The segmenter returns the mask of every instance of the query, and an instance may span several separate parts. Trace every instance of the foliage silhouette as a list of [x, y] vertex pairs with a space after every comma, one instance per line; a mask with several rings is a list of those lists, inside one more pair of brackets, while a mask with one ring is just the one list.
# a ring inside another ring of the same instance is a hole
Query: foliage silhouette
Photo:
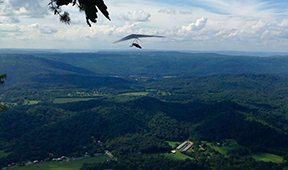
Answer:
[[62, 12], [61, 6], [66, 5], [72, 4], [74, 6], [76, 5], [79, 9], [80, 11], [84, 11], [86, 16], [86, 22], [90, 27], [92, 26], [90, 22], [96, 23], [97, 21], [98, 16], [97, 14], [99, 9], [103, 15], [109, 20], [110, 20], [109, 13], [107, 10], [107, 7], [103, 0], [50, 0], [50, 1], [49, 5], [51, 10], [53, 11], [55, 15], [59, 15], [60, 19], [60, 21], [66, 24], [70, 24], [71, 23], [71, 19], [68, 12]]

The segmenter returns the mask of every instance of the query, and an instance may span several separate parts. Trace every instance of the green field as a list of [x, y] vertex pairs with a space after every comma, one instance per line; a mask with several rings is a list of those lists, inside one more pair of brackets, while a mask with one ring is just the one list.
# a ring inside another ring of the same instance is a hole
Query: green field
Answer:
[[28, 100], [24, 102], [24, 105], [35, 105], [40, 103], [42, 101], [36, 100]]
[[175, 154], [171, 153], [167, 154], [169, 153], [165, 154], [165, 157], [172, 160], [184, 160], [188, 159], [192, 160], [194, 159], [184, 154], [179, 151], [175, 151], [177, 152]]
[[259, 154], [255, 154], [251, 156], [257, 161], [264, 162], [269, 162], [276, 163], [281, 164], [279, 163], [284, 163], [284, 158], [280, 156], [272, 154], [266, 153], [263, 153]]
[[112, 99], [113, 101], [120, 102], [126, 102], [134, 100], [137, 98], [147, 96], [151, 93], [147, 92], [143, 91], [144, 92], [129, 92], [121, 93], [117, 95], [111, 95], [109, 96], [111, 100]]
[[150, 93], [148, 92], [129, 92], [127, 93], [122, 93], [118, 95], [121, 96], [128, 96], [137, 97], [146, 96]]
[[85, 101], [93, 100], [96, 98], [55, 98], [53, 102], [53, 103], [57, 104], [61, 104], [74, 102], [78, 102]]
[[55, 162], [57, 161], [49, 162], [45, 162], [32, 165], [24, 166], [20, 166], [9, 168], [9, 170], [79, 170], [82, 166], [84, 163], [88, 163], [103, 162], [108, 159], [110, 159], [106, 156], [100, 156], [98, 157], [88, 158], [80, 160], [76, 160], [67, 162], [63, 161], [64, 162]]
[[166, 141], [169, 145], [171, 147], [174, 149], [179, 145], [182, 143], [180, 142], [170, 141]]
[[228, 140], [224, 143], [227, 143], [223, 146], [216, 146], [215, 144], [209, 143], [207, 145], [214, 150], [218, 152], [224, 156], [228, 156], [229, 152], [232, 150], [236, 149], [240, 147], [237, 143], [237, 142], [232, 140]]

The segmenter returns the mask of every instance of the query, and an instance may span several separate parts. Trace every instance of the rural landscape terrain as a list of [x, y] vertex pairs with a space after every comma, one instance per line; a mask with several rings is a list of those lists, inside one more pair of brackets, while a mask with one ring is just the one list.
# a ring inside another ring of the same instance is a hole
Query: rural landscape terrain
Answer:
[[5, 82], [0, 88], [0, 169], [17, 170], [53, 170], [148, 169], [247, 170], [288, 170], [288, 55], [282, 54], [240, 54], [202, 53], [163, 51], [142, 51], [67, 52], [42, 50], [0, 50], [0, 73], [8, 75]]

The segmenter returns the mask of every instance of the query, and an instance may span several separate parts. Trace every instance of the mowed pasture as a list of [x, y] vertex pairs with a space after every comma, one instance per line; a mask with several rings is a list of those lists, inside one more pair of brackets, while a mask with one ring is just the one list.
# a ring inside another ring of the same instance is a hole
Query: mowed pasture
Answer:
[[267, 153], [262, 153], [258, 154], [255, 154], [251, 156], [257, 161], [264, 162], [278, 163], [277, 164], [285, 163], [284, 162], [284, 158], [278, 155]]
[[171, 160], [187, 160], [185, 159], [193, 160], [193, 158], [180, 152], [181, 151], [176, 151], [176, 153], [175, 154], [171, 153], [167, 153], [166, 152], [165, 157]]
[[166, 141], [169, 145], [171, 148], [175, 149], [177, 146], [181, 144], [181, 142], [171, 141]]
[[31, 165], [23, 166], [18, 166], [7, 169], [10, 170], [80, 170], [83, 164], [88, 163], [92, 163], [103, 162], [109, 159], [106, 155], [102, 155], [104, 156], [93, 157], [79, 160], [65, 161], [58, 162], [54, 161], [47, 162], [43, 162]]
[[122, 93], [118, 95], [121, 96], [125, 96], [136, 97], [140, 97], [149, 95], [149, 92], [142, 91], [144, 92], [132, 92]]
[[54, 104], [59, 104], [70, 103], [75, 102], [88, 101], [96, 99], [94, 98], [55, 98], [53, 101]]
[[239, 146], [236, 141], [232, 140], [228, 140], [224, 143], [227, 143], [223, 146], [217, 146], [216, 144], [210, 143], [207, 144], [210, 148], [216, 151], [226, 157], [230, 156], [229, 155], [229, 152], [236, 149], [240, 148], [240, 144]]
[[36, 105], [40, 103], [42, 101], [36, 100], [28, 100], [24, 102], [24, 105]]

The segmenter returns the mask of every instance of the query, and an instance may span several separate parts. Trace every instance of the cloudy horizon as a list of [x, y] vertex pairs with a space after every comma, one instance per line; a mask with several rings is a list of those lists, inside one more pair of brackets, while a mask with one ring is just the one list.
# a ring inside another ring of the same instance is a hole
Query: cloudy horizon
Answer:
[[165, 39], [145, 39], [142, 43], [146, 49], [169, 50], [221, 51], [257, 51], [288, 52], [287, 46], [288, 44], [288, 19], [286, 19], [288, 14], [288, 1], [280, 0], [276, 2], [272, 0], [245, 0], [241, 1], [235, 0], [184, 0], [177, 2], [170, 0], [160, 0], [156, 2], [151, 0], [123, 0], [120, 2], [116, 0], [106, 0], [106, 2], [112, 21], [106, 20], [102, 14], [99, 14], [98, 23], [89, 28], [86, 24], [84, 13], [79, 13], [78, 9], [73, 7], [62, 8], [69, 12], [72, 20], [71, 25], [66, 25], [59, 22], [58, 18], [49, 11], [47, 5], [50, 0], [5, 0], [0, 5], [0, 48], [30, 48], [77, 49], [91, 49], [96, 50], [119, 49], [129, 49], [129, 42], [125, 43], [113, 44], [112, 42], [122, 37], [132, 33], [153, 34], [158, 34], [168, 37]]

